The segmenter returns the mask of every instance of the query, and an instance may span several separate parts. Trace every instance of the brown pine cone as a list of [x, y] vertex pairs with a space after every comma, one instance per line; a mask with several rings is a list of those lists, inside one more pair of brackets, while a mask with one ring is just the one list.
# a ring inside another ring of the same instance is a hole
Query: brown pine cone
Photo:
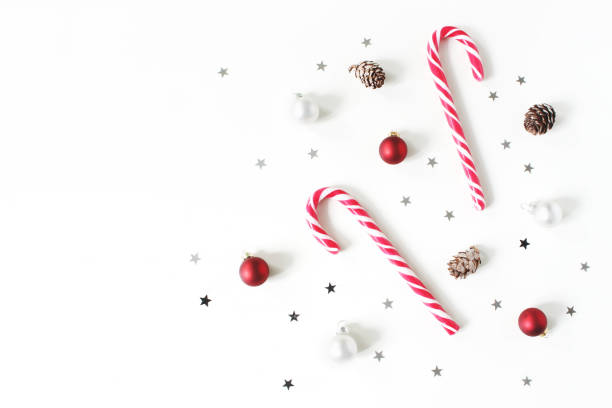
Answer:
[[355, 71], [354, 75], [361, 80], [361, 81], [366, 87], [375, 89], [383, 86], [385, 78], [385, 74], [383, 68], [376, 63], [372, 61], [364, 61], [357, 65], [353, 65], [349, 67], [349, 72]]
[[463, 251], [454, 256], [452, 260], [448, 264], [448, 269], [451, 275], [456, 278], [465, 278], [467, 275], [476, 271], [481, 262], [479, 250], [472, 245], [467, 251]]
[[555, 110], [549, 104], [536, 104], [529, 109], [525, 115], [524, 126], [526, 130], [534, 135], [540, 135], [545, 133], [553, 127], [556, 116]]

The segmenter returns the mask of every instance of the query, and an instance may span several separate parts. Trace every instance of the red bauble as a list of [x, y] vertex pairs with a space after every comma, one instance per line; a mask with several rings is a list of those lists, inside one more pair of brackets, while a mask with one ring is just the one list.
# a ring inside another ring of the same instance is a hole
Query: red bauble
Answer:
[[258, 286], [264, 283], [267, 279], [269, 275], [269, 267], [265, 260], [259, 257], [247, 256], [243, 262], [240, 267], [240, 276], [244, 283], [250, 286]]
[[536, 336], [544, 334], [546, 330], [547, 326], [547, 320], [546, 316], [540, 309], [534, 308], [528, 308], [523, 311], [520, 315], [518, 319], [518, 325], [522, 332], [529, 336]]
[[407, 146], [405, 142], [398, 136], [396, 132], [391, 132], [391, 135], [382, 141], [379, 147], [379, 153], [381, 157], [386, 163], [393, 164], [397, 164], [404, 160], [407, 154]]

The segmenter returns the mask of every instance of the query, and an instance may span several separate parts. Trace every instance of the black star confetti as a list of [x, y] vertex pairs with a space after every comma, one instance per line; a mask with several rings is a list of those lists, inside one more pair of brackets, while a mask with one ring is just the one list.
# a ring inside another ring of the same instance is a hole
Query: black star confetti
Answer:
[[494, 301], [491, 305], [492, 306], [497, 310], [497, 309], [502, 307], [501, 305], [501, 301], [495, 300]]
[[443, 370], [436, 365], [436, 367], [430, 371], [434, 372], [433, 373], [434, 377], [437, 376], [441, 376], [441, 371]]
[[526, 250], [529, 244], [530, 246], [530, 244], [527, 240], [527, 238], [526, 238], [522, 240], [520, 240], [520, 247], [524, 248]]
[[404, 204], [404, 206], [407, 206], [407, 204], [411, 204], [410, 197], [403, 196], [403, 199], [401, 201], [402, 204]]
[[254, 165], [260, 168], [260, 170], [263, 169], [264, 166], [266, 166], [265, 159], [257, 159], [257, 163]]
[[490, 92], [489, 98], [493, 101], [498, 98], [497, 93], [498, 92]]
[[453, 213], [453, 211], [446, 211], [446, 214], [443, 216], [445, 217], [449, 220], [447, 221], [451, 221], [451, 219], [455, 217]]
[[204, 305], [208, 307], [208, 305], [212, 300], [206, 294], [205, 297], [201, 298], [200, 297], [201, 303], [201, 305]]
[[574, 308], [574, 306], [570, 307], [567, 307], [567, 310], [566, 314], [568, 314], [572, 317], [574, 316], [572, 315], [576, 313], [576, 312]]
[[428, 158], [428, 161], [427, 165], [429, 165], [433, 168], [436, 164], [438, 164], [435, 159], [435, 157], [433, 158]]
[[332, 285], [330, 282], [327, 287], [324, 288], [327, 289], [328, 293], [328, 294], [332, 292], [336, 293], [335, 292], [335, 289], [336, 285]]
[[228, 69], [226, 68], [220, 68], [220, 71], [219, 69], [218, 73], [221, 77], [222, 78], [227, 75], [229, 75], [228, 73]]
[[325, 69], [327, 65], [323, 63], [323, 61], [319, 62], [321, 63], [316, 64], [317, 66], [317, 70], [325, 71]]
[[199, 254], [198, 253], [190, 255], [190, 258], [191, 256], [190, 262], [194, 262], [192, 263], [197, 264], [200, 260]]
[[510, 147], [511, 142], [510, 142], [506, 140], [503, 140], [505, 141], [500, 144], [503, 146], [504, 150], [507, 149], [511, 148]]
[[292, 321], [298, 321], [299, 314], [296, 314], [294, 310], [292, 313], [293, 314], [289, 314], [290, 319], [290, 323]]
[[364, 38], [361, 44], [365, 46], [363, 47], [367, 47], [366, 48], [371, 45], [371, 39]]
[[375, 351], [375, 356], [372, 358], [376, 359], [380, 363], [384, 356], [382, 351]]
[[585, 263], [581, 263], [581, 268], [579, 268], [583, 271], [587, 272], [590, 267], [587, 262], [583, 262]]
[[524, 387], [525, 386], [529, 386], [531, 385], [531, 381], [533, 381], [528, 377], [527, 376], [523, 379], [522, 379]]
[[518, 79], [515, 81], [519, 83], [519, 85], [523, 85], [526, 81], [525, 82], [525, 77], [518, 76]]
[[291, 379], [289, 380], [284, 380], [284, 385], [282, 386], [287, 388], [287, 390], [291, 390], [289, 389], [295, 385], [292, 384], [292, 380]]
[[316, 157], [318, 157], [318, 150], [315, 150], [311, 148], [310, 152], [308, 154], [310, 157], [312, 159]]
[[387, 298], [383, 303], [383, 304], [385, 307], [385, 309], [392, 308], [392, 305], [393, 301], [392, 301]]
[[529, 172], [531, 175], [531, 173], [534, 168], [531, 164], [531, 163], [526, 164], [528, 165], [524, 165], [524, 172]]

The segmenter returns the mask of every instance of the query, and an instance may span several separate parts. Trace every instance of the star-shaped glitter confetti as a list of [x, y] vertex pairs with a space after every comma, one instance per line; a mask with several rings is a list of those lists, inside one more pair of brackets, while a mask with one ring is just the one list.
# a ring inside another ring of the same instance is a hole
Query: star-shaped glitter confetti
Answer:
[[587, 262], [583, 262], [585, 263], [581, 263], [581, 271], [583, 271], [587, 272], [590, 267]]
[[443, 216], [445, 217], [449, 220], [447, 221], [451, 221], [451, 219], [455, 217], [453, 213], [453, 211], [444, 211], [447, 213]]
[[192, 263], [196, 264], [201, 260], [198, 253], [194, 254], [191, 254], [190, 257], [191, 257], [190, 262], [194, 262]]
[[526, 81], [525, 82], [525, 77], [519, 76], [518, 75], [518, 79], [515, 81], [519, 83], [519, 85], [523, 85]]
[[218, 73], [221, 77], [222, 78], [227, 75], [229, 75], [228, 72], [228, 68], [220, 68], [220, 71], [219, 69]]
[[528, 165], [524, 165], [524, 172], [529, 172], [531, 175], [531, 173], [534, 168], [531, 164], [531, 163], [526, 164]]
[[284, 385], [282, 386], [287, 388], [287, 390], [291, 390], [289, 389], [294, 386], [292, 383], [292, 379], [288, 380], [284, 380]]
[[527, 376], [523, 379], [522, 379], [524, 387], [525, 386], [529, 386], [531, 385], [531, 381], [533, 381], [528, 377]]
[[401, 201], [402, 204], [404, 204], [404, 206], [407, 206], [407, 204], [411, 204], [410, 197], [403, 196], [402, 200]]
[[436, 365], [436, 367], [430, 371], [434, 372], [433, 373], [434, 377], [437, 376], [441, 376], [441, 371], [443, 370]]
[[498, 98], [497, 93], [498, 92], [490, 92], [489, 98], [493, 101]]
[[426, 164], [432, 167], [432, 168], [437, 164], [439, 164], [436, 161], [435, 157], [433, 158], [428, 158], [428, 163]]
[[496, 309], [493, 310], [497, 310], [497, 309], [502, 307], [501, 305], [501, 301], [495, 300], [494, 301], [491, 305], [492, 306]]
[[527, 238], [520, 240], [520, 247], [524, 248], [526, 250], [528, 245], [530, 245], [530, 244], [527, 240]]
[[257, 159], [257, 163], [254, 165], [260, 168], [260, 170], [263, 169], [264, 166], [266, 166], [265, 159]]
[[572, 307], [567, 307], [567, 311], [566, 314], [568, 314], [572, 317], [574, 316], [572, 315], [576, 313], [576, 312], [574, 308], [574, 306], [570, 306]]
[[375, 356], [372, 358], [377, 359], [378, 362], [382, 362], [381, 361], [384, 357], [384, 356], [382, 351], [375, 351]]
[[200, 297], [201, 303], [201, 305], [204, 305], [208, 307], [208, 305], [212, 300], [206, 294], [205, 297], [201, 298]]
[[392, 308], [392, 305], [393, 301], [388, 299], [388, 298], [383, 302], [382, 302], [385, 307], [385, 309]]
[[327, 65], [322, 61], [320, 63], [316, 64], [317, 66], [317, 70], [325, 71], [325, 69]]
[[510, 147], [511, 142], [510, 142], [506, 140], [505, 140], [500, 144], [503, 146], [504, 150], [507, 149], [511, 148]]
[[365, 38], [364, 38], [361, 44], [365, 46], [363, 47], [367, 47], [366, 48], [371, 45], [371, 39]]
[[290, 323], [292, 321], [298, 321], [299, 314], [296, 314], [295, 310], [294, 312], [293, 310], [292, 314], [289, 314], [290, 319]]
[[336, 285], [332, 285], [331, 283], [328, 283], [328, 286], [324, 288], [327, 289], [328, 293], [328, 294], [332, 292], [336, 293], [335, 292], [335, 289]]
[[311, 148], [310, 151], [309, 153], [308, 151], [308, 154], [310, 157], [312, 159], [316, 157], [318, 157], [318, 150], [315, 150]]

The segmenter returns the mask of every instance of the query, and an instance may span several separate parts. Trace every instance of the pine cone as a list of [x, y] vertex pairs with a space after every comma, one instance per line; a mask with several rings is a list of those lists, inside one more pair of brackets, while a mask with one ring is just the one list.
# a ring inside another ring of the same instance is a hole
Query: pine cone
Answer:
[[469, 250], [460, 252], [448, 263], [448, 269], [451, 275], [457, 278], [464, 278], [471, 273], [475, 273], [481, 262], [479, 250], [472, 245]]
[[359, 78], [366, 87], [375, 89], [383, 86], [385, 78], [385, 74], [382, 67], [381, 67], [376, 63], [372, 61], [364, 61], [357, 65], [353, 65], [349, 67], [349, 72], [356, 70], [354, 74], [356, 78]]
[[525, 115], [524, 126], [526, 130], [534, 135], [539, 135], [545, 133], [552, 128], [556, 118], [555, 110], [549, 104], [536, 104], [530, 108]]

